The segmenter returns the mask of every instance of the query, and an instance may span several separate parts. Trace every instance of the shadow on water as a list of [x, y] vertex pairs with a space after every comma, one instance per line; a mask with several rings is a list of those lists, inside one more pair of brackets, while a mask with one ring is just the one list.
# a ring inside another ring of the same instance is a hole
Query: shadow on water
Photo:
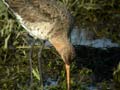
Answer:
[[113, 76], [113, 72], [115, 68], [116, 68], [120, 61], [120, 48], [112, 48], [102, 49], [89, 47], [83, 46], [76, 46], [75, 51], [76, 49], [76, 62], [75, 60], [77, 68], [78, 69], [85, 67], [91, 69], [92, 69], [92, 70], [94, 74], [95, 75], [94, 80], [98, 82], [101, 81], [106, 80], [110, 80]]

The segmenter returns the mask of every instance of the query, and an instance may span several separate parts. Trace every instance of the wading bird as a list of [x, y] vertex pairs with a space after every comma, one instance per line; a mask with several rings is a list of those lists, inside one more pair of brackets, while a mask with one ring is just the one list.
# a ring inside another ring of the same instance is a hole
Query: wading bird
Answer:
[[29, 32], [29, 34], [36, 38], [50, 41], [51, 43], [56, 49], [60, 55], [63, 60], [65, 64], [67, 80], [67, 90], [70, 90], [70, 61], [73, 59], [74, 55], [74, 49], [69, 40], [68, 37], [71, 30], [72, 23], [72, 19], [71, 16], [65, 6], [66, 5], [64, 5], [56, 0], [3, 0], [3, 1], [6, 5], [14, 14], [19, 21], [22, 26]]

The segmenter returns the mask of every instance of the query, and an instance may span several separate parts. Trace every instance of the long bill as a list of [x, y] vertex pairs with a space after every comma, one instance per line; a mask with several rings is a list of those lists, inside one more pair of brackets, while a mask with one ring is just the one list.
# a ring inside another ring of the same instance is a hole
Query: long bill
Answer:
[[67, 90], [70, 90], [70, 65], [66, 64], [65, 63], [66, 72], [67, 84]]

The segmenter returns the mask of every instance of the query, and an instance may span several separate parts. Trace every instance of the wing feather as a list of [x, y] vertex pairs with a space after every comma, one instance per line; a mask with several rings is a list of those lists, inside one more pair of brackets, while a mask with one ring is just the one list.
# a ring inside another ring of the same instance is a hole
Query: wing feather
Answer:
[[44, 21], [48, 22], [49, 20], [49, 22], [53, 21], [57, 19], [59, 19], [59, 21], [62, 20], [68, 20], [68, 15], [66, 14], [68, 14], [67, 10], [64, 5], [63, 5], [59, 3], [55, 1], [57, 0], [5, 0], [8, 4], [11, 9], [16, 13], [17, 13], [24, 19], [31, 22], [37, 22]]

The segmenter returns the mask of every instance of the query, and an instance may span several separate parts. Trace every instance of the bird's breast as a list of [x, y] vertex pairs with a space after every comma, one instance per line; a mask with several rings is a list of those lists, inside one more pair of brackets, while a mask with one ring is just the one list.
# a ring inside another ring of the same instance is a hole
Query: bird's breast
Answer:
[[55, 23], [56, 22], [48, 22], [44, 21], [36, 22], [30, 22], [23, 19], [25, 18], [23, 18], [19, 15], [16, 13], [15, 14], [16, 16], [22, 26], [28, 31], [30, 35], [36, 38], [43, 39], [48, 39], [50, 37], [49, 33], [54, 29]]

